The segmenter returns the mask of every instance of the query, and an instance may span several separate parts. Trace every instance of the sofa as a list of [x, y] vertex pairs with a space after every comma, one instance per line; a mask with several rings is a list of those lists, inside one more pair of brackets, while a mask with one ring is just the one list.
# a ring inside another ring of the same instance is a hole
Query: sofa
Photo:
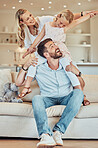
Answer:
[[[0, 137], [13, 137], [32, 138], [38, 138], [38, 135], [32, 107], [32, 103], [31, 101], [34, 95], [39, 94], [40, 92], [38, 85], [36, 81], [33, 81], [31, 85], [32, 91], [32, 93], [27, 95], [23, 99], [23, 103], [16, 103], [0, 102]], [[62, 139], [98, 139], [98, 75], [83, 75], [82, 77], [84, 78], [85, 82], [85, 87], [84, 92], [91, 103], [90, 105], [86, 106], [81, 105], [81, 106], [80, 110], [76, 116], [72, 121], [67, 129], [65, 133], [62, 137], [64, 138]], [[58, 106], [54, 106], [47, 109], [47, 113], [49, 125], [52, 129], [54, 125], [58, 121], [65, 107], [66, 106], [61, 106], [56, 105]], [[4, 89], [3, 88], [4, 83], [9, 82], [15, 82], [18, 73], [16, 72], [12, 72], [9, 70], [4, 70], [0, 71], [0, 89]], [[21, 91], [22, 87], [18, 89]]]

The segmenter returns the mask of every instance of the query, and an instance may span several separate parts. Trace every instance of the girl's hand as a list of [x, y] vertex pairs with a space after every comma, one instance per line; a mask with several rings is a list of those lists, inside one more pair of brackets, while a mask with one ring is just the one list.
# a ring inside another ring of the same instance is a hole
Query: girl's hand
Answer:
[[95, 15], [98, 15], [98, 11], [93, 10], [91, 11], [85, 11], [84, 10], [83, 15], [90, 14], [92, 15], [90, 16], [93, 16], [92, 13]]
[[38, 57], [37, 59], [34, 55], [34, 57], [29, 57], [29, 58], [25, 63], [23, 67], [26, 69], [30, 67], [31, 65], [35, 67], [36, 64], [37, 66], [38, 59]]
[[98, 11], [94, 11], [94, 13], [93, 11], [94, 15], [98, 15]]
[[92, 11], [83, 11], [83, 15], [84, 15], [95, 12], [95, 10], [90, 10]]
[[32, 53], [36, 51], [36, 48], [33, 48], [31, 45], [23, 55], [22, 58], [25, 58], [27, 55]]
[[90, 18], [94, 17], [96, 15], [94, 13], [90, 13]]

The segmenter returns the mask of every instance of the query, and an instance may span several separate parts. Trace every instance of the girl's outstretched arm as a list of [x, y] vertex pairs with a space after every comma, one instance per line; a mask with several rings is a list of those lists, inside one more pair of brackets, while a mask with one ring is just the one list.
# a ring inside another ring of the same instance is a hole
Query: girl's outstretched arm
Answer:
[[65, 34], [68, 30], [73, 28], [79, 24], [87, 20], [91, 17], [93, 17], [91, 16], [95, 14], [90, 13], [92, 14], [88, 14], [84, 16], [80, 17], [80, 18], [73, 21], [71, 22], [73, 23], [68, 24], [64, 29]]
[[35, 49], [36, 46], [42, 39], [45, 35], [45, 26], [44, 24], [43, 28], [40, 33], [36, 38], [33, 43], [27, 50], [28, 51], [24, 53], [23, 58], [27, 56], [27, 55], [32, 53], [36, 51], [36, 47]]
[[93, 10], [89, 11], [83, 11], [78, 13], [74, 13], [74, 20], [78, 19], [82, 16], [84, 16], [90, 13], [96, 12], [94, 11], [96, 10]]

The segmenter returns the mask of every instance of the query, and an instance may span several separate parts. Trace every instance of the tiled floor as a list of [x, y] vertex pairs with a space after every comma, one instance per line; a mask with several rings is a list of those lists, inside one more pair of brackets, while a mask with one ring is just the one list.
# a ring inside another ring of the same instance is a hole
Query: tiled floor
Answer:
[[[37, 140], [33, 139], [27, 139], [11, 138], [0, 138], [0, 148], [36, 148], [36, 144], [40, 141], [36, 139]], [[64, 140], [64, 145], [63, 147], [57, 146], [54, 148], [98, 148], [98, 140]]]

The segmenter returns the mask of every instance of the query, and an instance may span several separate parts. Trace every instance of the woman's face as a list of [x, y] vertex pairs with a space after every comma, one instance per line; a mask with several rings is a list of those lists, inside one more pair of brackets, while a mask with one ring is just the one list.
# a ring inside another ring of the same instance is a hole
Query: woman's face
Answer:
[[29, 11], [27, 11], [19, 17], [21, 18], [19, 19], [22, 19], [24, 24], [26, 24], [28, 26], [35, 25], [36, 21], [33, 16]]
[[66, 27], [68, 24], [69, 26], [69, 20], [68, 22], [65, 18], [61, 17], [59, 18], [58, 16], [56, 20], [56, 25], [61, 28]]

